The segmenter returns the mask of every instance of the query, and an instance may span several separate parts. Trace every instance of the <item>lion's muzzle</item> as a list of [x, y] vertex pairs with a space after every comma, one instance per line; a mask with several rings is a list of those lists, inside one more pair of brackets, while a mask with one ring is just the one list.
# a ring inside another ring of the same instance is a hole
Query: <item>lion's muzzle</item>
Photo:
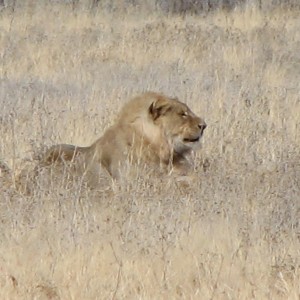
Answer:
[[198, 126], [200, 130], [200, 134], [203, 135], [203, 133], [207, 126], [207, 124], [203, 122], [204, 123], [200, 123]]

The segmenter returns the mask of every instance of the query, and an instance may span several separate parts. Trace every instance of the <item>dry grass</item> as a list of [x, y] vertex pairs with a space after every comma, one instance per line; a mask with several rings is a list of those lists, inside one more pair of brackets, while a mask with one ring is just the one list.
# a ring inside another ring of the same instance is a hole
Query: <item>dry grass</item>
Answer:
[[48, 182], [38, 177], [32, 196], [21, 195], [6, 179], [7, 170], [0, 173], [1, 205], [0, 228], [0, 299], [299, 299], [300, 291], [300, 93], [300, 24], [299, 11], [275, 11], [264, 14], [254, 8], [229, 13], [217, 12], [206, 16], [168, 17], [160, 15], [116, 15], [99, 11], [92, 14], [83, 10], [70, 11], [68, 7], [56, 5], [46, 8], [36, 5], [29, 5], [14, 12], [5, 9], [0, 12], [0, 106], [0, 156], [16, 174], [25, 165], [31, 165], [34, 148], [61, 142], [88, 145], [98, 137], [113, 120], [115, 113], [129, 96], [145, 90], [160, 91], [183, 100], [208, 123], [203, 148], [196, 156], [195, 172], [198, 179], [186, 190], [167, 179], [139, 177], [133, 182], [129, 180], [111, 184], [106, 191], [90, 191], [78, 182], [52, 180]]

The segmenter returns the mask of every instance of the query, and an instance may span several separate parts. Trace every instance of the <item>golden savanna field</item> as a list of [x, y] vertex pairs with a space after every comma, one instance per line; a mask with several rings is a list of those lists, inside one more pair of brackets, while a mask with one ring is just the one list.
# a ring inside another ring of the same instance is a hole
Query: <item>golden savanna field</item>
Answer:
[[[122, 10], [88, 9], [65, 4], [30, 1], [15, 7], [2, 7], [0, 11], [0, 153], [1, 166], [0, 181], [0, 299], [299, 299], [300, 295], [300, 10], [282, 8], [263, 10], [254, 5], [228, 10], [218, 10], [196, 15], [167, 14], [158, 10], [149, 11], [144, 7]], [[29, 194], [17, 188], [18, 173], [34, 167], [37, 155], [47, 147], [61, 142], [85, 146], [90, 145], [114, 122], [116, 114], [124, 103], [133, 96], [149, 90], [179, 98], [207, 123], [201, 148], [194, 156], [194, 179], [187, 185], [179, 184], [168, 175], [147, 176], [145, 172], [137, 172], [134, 177], [125, 176], [118, 181], [107, 180], [104, 186], [91, 190], [80, 180], [50, 172], [36, 175]]]

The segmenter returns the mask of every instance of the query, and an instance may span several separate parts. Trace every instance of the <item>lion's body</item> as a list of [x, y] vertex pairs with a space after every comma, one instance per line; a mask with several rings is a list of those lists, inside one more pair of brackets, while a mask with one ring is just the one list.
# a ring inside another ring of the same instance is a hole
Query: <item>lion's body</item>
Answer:
[[160, 94], [148, 92], [136, 97], [124, 105], [114, 125], [107, 129], [105, 133], [89, 147], [78, 147], [71, 145], [64, 144], [52, 146], [47, 152], [41, 164], [42, 165], [50, 165], [62, 161], [75, 161], [78, 170], [87, 174], [90, 181], [97, 182], [98, 174], [104, 169], [114, 178], [119, 178], [122, 166], [125, 162], [138, 163], [142, 163], [166, 170], [174, 169], [183, 174], [187, 172], [189, 165], [186, 156], [198, 143], [206, 126], [205, 122], [194, 114], [186, 105], [175, 99], [170, 98]]

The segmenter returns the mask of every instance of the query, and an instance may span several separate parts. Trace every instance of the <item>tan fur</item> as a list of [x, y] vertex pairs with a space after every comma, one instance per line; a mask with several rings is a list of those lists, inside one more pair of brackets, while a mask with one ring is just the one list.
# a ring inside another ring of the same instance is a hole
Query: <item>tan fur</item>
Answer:
[[174, 170], [181, 174], [185, 174], [188, 170], [189, 164], [186, 157], [199, 143], [201, 137], [206, 126], [204, 120], [198, 117], [184, 104], [176, 99], [173, 99], [161, 94], [151, 92], [147, 92], [134, 98], [123, 107], [114, 125], [106, 130], [105, 134], [88, 147], [78, 147], [71, 145], [64, 144], [52, 146], [46, 153], [40, 165], [45, 166], [68, 161], [75, 161], [77, 165], [77, 170], [88, 175], [89, 181], [96, 183], [99, 179], [99, 173], [104, 169], [114, 178], [120, 177], [122, 166], [125, 162], [136, 163], [143, 163], [147, 165], [167, 171]]

